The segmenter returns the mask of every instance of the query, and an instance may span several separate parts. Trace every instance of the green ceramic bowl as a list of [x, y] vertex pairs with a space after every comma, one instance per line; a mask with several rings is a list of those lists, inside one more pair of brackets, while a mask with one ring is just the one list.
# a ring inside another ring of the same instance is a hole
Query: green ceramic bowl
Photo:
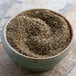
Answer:
[[69, 26], [71, 31], [70, 30], [71, 34], [71, 40], [68, 46], [66, 47], [68, 48], [66, 48], [60, 53], [54, 56], [43, 58], [35, 58], [27, 56], [24, 55], [18, 52], [12, 47], [11, 46], [8, 42], [6, 36], [6, 28], [11, 19], [8, 21], [4, 28], [2, 36], [2, 42], [5, 49], [8, 55], [17, 63], [25, 69], [30, 71], [37, 72], [46, 71], [53, 68], [56, 64], [57, 64], [65, 57], [68, 52], [68, 50], [71, 45], [73, 37], [73, 32], [72, 28], [70, 24], [67, 20], [66, 18], [59, 14], [55, 12], [55, 13], [59, 15], [65, 19]]

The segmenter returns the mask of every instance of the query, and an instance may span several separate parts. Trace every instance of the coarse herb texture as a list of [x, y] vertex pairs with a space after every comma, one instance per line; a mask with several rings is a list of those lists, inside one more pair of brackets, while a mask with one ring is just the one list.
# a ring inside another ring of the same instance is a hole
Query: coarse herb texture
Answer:
[[71, 39], [71, 34], [70, 30], [71, 31], [68, 23], [65, 19], [65, 18], [52, 11], [45, 9], [34, 9], [36, 10], [31, 10], [23, 12], [18, 15], [9, 22], [6, 29], [6, 36], [9, 43], [15, 50], [27, 56], [38, 58], [38, 57], [42, 57], [53, 56], [59, 53], [65, 49], [69, 44]]

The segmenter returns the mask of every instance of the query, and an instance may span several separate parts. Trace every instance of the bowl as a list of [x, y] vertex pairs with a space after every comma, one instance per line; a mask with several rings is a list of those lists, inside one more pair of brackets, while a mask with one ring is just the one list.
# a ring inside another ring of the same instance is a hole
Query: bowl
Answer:
[[[65, 19], [69, 26], [71, 35], [71, 39], [69, 45], [66, 47], [68, 48], [66, 48], [61, 52], [54, 56], [47, 57], [43, 58], [36, 58], [27, 56], [22, 54], [17, 51], [12, 47], [11, 46], [8, 42], [6, 36], [6, 28], [8, 24], [14, 17], [12, 18], [8, 21], [3, 29], [2, 36], [2, 42], [5, 49], [7, 53], [11, 58], [12, 59], [18, 64], [25, 69], [29, 71], [35, 72], [39, 72], [46, 71], [53, 68], [54, 67], [66, 56], [69, 51], [70, 47], [72, 43], [73, 37], [73, 31], [71, 26], [67, 19], [60, 14], [55, 12], [56, 11], [52, 11]], [[32, 9], [31, 9], [29, 10], [34, 10]]]

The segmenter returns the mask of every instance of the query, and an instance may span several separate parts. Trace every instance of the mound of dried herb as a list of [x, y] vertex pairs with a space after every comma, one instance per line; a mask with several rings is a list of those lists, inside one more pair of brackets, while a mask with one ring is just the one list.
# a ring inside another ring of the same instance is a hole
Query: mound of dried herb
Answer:
[[19, 52], [25, 55], [33, 57], [40, 57], [53, 56], [59, 53], [67, 47], [70, 42], [71, 38], [71, 35], [69, 25], [65, 19], [61, 16], [49, 10], [43, 9], [36, 9], [34, 10], [26, 11], [21, 13], [9, 22], [6, 29], [6, 33], [7, 39], [10, 45]]

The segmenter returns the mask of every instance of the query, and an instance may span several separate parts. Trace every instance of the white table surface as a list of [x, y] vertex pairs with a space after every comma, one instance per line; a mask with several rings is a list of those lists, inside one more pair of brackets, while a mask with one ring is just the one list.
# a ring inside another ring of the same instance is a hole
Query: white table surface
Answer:
[[[49, 3], [53, 0], [43, 0], [45, 1], [44, 4], [42, 0], [41, 2], [42, 2], [40, 6], [37, 7], [43, 7], [47, 8], [46, 7], [54, 10], [61, 13], [63, 15], [69, 20], [73, 28], [74, 32], [74, 41], [72, 49], [69, 49], [73, 52], [69, 52], [71, 53], [61, 61], [54, 69], [54, 71], [50, 71], [40, 74], [42, 73], [38, 74], [35, 74], [29, 73], [26, 71], [25, 71], [16, 65], [8, 56], [3, 49], [2, 44], [0, 44], [0, 76], [11, 76], [9, 75], [14, 76], [26, 76], [24, 75], [29, 76], [67, 76], [65, 75], [72, 76], [76, 76], [76, 64], [75, 66], [76, 62], [76, 51], [75, 53], [76, 45], [76, 3], [75, 5], [76, 0], [67, 0], [68, 2], [68, 3], [67, 7], [64, 1], [61, 5], [64, 3], [66, 7], [64, 8], [60, 8], [60, 10], [58, 6], [57, 9], [55, 7], [57, 6], [50, 8], [50, 6], [54, 6], [55, 4], [53, 5]], [[28, 3], [27, 0], [17, 0], [19, 1], [15, 0], [12, 0], [12, 4], [11, 1], [9, 6], [5, 6], [9, 9], [5, 10], [4, 8], [5, 12], [0, 16], [0, 30], [1, 32], [3, 27], [10, 18], [15, 15], [21, 11], [32, 7], [32, 6], [34, 7], [38, 5], [40, 3], [36, 3], [36, 0], [28, 0]], [[30, 7], [28, 6], [29, 4], [29, 2], [31, 6]], [[55, 1], [57, 1], [56, 3], [57, 5], [58, 0]], [[45, 4], [49, 4], [49, 6], [47, 5]], [[1, 33], [0, 35], [1, 37]]]

